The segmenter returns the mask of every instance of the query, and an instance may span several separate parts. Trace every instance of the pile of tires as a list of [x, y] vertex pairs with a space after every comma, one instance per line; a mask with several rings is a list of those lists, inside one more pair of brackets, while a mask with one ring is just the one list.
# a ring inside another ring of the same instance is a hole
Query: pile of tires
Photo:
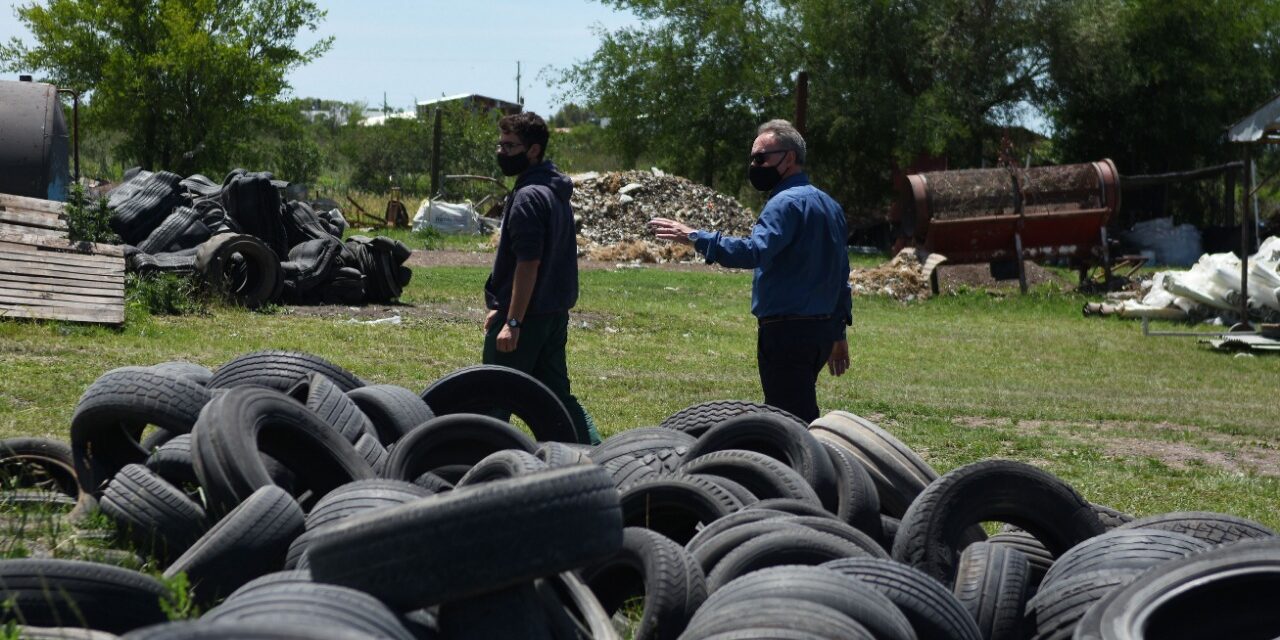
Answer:
[[275, 302], [301, 304], [324, 303], [354, 304], [394, 302], [411, 279], [411, 271], [403, 265], [411, 251], [402, 243], [393, 239], [358, 236], [342, 241], [347, 226], [338, 209], [314, 209], [306, 202], [283, 198], [288, 184], [267, 173], [235, 169], [219, 184], [200, 174], [183, 179], [169, 172], [136, 171], [127, 175], [126, 180], [107, 195], [112, 214], [110, 224], [125, 243], [129, 269], [142, 273], [162, 271], [197, 275], [205, 287], [249, 308]]
[[[774, 407], [741, 401], [704, 402], [675, 413], [658, 426], [628, 429], [593, 446], [580, 441], [562, 404], [535, 380], [507, 368], [472, 367], [449, 373], [420, 392], [369, 383], [329, 361], [300, 352], [245, 353], [212, 371], [185, 362], [109, 370], [87, 389], [73, 415], [70, 446], [28, 438], [0, 447], [0, 465], [28, 484], [78, 495], [78, 512], [100, 511], [112, 524], [119, 544], [149, 559], [149, 574], [99, 563], [51, 558], [0, 559], [0, 621], [22, 624], [31, 637], [216, 638], [616, 638], [672, 639], [733, 638], [845, 638], [1011, 640], [1070, 638], [1265, 638], [1280, 636], [1280, 616], [1263, 603], [1280, 595], [1280, 538], [1261, 524], [1221, 513], [1169, 513], [1138, 519], [1089, 502], [1061, 479], [1020, 461], [983, 460], [940, 475], [894, 435], [857, 415], [836, 411], [808, 424]], [[192, 619], [169, 623], [168, 614], [184, 600], [204, 613]], [[70, 627], [92, 630], [93, 636], [37, 635]], [[180, 598], [162, 581], [181, 579], [189, 591]], [[519, 416], [527, 431], [493, 415]]]

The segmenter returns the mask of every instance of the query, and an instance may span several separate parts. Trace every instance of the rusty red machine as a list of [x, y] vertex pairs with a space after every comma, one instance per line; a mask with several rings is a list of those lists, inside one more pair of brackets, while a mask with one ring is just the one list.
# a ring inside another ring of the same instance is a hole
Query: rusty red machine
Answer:
[[[1023, 260], [1040, 261], [1063, 259], [1080, 272], [1083, 283], [1090, 268], [1102, 267], [1106, 283], [1110, 281], [1112, 264], [1105, 227], [1120, 205], [1120, 174], [1110, 159], [1090, 163], [1026, 168], [1007, 166], [998, 168], [931, 172], [908, 175], [893, 221], [904, 241], [928, 252], [945, 255], [947, 264], [991, 263], [992, 276], [1002, 279], [1018, 278], [1024, 294], [1027, 287]], [[936, 271], [932, 283], [937, 290]]]

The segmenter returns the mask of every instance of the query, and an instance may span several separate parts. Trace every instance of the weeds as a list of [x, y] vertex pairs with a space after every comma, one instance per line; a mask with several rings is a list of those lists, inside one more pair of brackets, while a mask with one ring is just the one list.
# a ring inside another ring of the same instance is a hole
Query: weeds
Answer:
[[205, 313], [208, 309], [207, 301], [200, 295], [195, 282], [191, 277], [167, 273], [140, 274], [131, 273], [126, 275], [126, 307], [129, 312], [151, 315], [185, 315]]
[[73, 184], [70, 188], [64, 210], [67, 218], [69, 240], [99, 243], [118, 244], [120, 239], [109, 226], [111, 211], [105, 198], [99, 198], [91, 202], [81, 185]]

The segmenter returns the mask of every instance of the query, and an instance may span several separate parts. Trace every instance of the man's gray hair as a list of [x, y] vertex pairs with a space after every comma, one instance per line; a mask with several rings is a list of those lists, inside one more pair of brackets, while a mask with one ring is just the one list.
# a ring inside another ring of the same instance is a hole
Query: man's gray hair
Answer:
[[757, 131], [757, 136], [767, 133], [772, 134], [775, 138], [783, 143], [784, 148], [794, 151], [797, 164], [804, 165], [806, 160], [806, 144], [802, 135], [789, 121], [782, 119], [774, 119], [760, 125]]

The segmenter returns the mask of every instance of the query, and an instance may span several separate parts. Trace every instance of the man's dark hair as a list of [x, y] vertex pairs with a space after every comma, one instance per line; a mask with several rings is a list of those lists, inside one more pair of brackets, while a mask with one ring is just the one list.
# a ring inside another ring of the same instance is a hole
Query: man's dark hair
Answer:
[[508, 115], [499, 120], [500, 132], [515, 134], [525, 146], [531, 146], [535, 144], [542, 146], [539, 156], [540, 160], [545, 154], [549, 137], [549, 130], [544, 120], [534, 112], [524, 112], [516, 114]]

